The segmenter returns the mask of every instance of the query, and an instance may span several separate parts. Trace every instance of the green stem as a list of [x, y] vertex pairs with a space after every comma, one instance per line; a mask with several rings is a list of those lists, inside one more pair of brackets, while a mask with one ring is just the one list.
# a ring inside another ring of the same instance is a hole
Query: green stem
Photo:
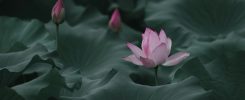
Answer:
[[56, 44], [57, 50], [58, 52], [58, 48], [59, 38], [59, 24], [56, 24]]
[[158, 76], [158, 66], [157, 66], [154, 68], [155, 72], [155, 84], [157, 87], [159, 83]]

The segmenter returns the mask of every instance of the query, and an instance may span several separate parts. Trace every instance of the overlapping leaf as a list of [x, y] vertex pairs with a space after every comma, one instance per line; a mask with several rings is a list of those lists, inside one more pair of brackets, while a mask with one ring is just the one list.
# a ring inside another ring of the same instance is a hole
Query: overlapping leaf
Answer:
[[216, 99], [228, 100], [232, 100], [234, 99], [239, 100], [243, 100], [244, 98], [244, 82], [245, 82], [243, 78], [245, 70], [244, 71], [244, 66], [245, 64], [243, 60], [244, 58], [244, 48], [245, 46], [243, 44], [245, 40], [244, 40], [243, 36], [239, 35], [232, 34], [225, 37], [227, 38], [217, 40], [212, 42], [211, 44], [209, 43], [202, 42], [196, 43], [187, 50], [189, 50], [193, 52], [192, 54], [198, 56], [199, 59], [195, 58], [190, 61], [184, 65], [181, 69], [177, 71], [176, 77], [177, 81], [179, 79], [184, 79], [190, 75], [192, 75], [197, 76], [201, 81], [202, 86], [207, 89], [213, 90], [213, 94]]
[[[121, 100], [166, 100], [164, 99], [171, 100], [205, 100], [210, 98], [209, 96], [209, 92], [206, 91], [199, 87], [196, 79], [192, 77], [188, 78], [185, 80], [178, 83], [168, 84], [169, 85], [155, 86], [151, 86], [143, 85], [132, 82], [131, 78], [127, 76], [124, 75], [126, 74], [120, 75], [123, 73], [118, 73], [114, 72], [114, 74], [110, 74], [104, 79], [111, 79], [108, 81], [92, 81], [88, 83], [85, 83], [85, 85], [91, 84], [88, 86], [99, 85], [97, 88], [85, 87], [78, 91], [75, 91], [75, 94], [68, 96], [62, 96], [61, 99], [64, 100], [99, 100], [97, 99], [104, 100], [116, 100], [114, 99]], [[108, 82], [105, 84], [100, 84], [103, 82]], [[88, 93], [87, 89], [91, 89]], [[112, 78], [111, 75], [115, 75]]]

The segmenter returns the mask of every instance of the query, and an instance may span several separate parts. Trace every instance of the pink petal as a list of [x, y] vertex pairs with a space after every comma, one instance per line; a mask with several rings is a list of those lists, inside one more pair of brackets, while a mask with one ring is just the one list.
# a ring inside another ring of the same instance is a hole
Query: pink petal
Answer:
[[166, 43], [168, 50], [169, 54], [170, 54], [172, 43], [171, 39], [167, 37], [164, 31], [165, 30], [161, 30], [159, 36], [160, 40], [162, 43]]
[[168, 58], [167, 59], [165, 63], [161, 65], [166, 66], [173, 66], [178, 64], [190, 55], [189, 53], [185, 52], [179, 52], [173, 55]]
[[140, 57], [140, 61], [142, 62], [144, 67], [148, 68], [152, 68], [157, 66], [156, 65], [153, 60], [146, 58]]
[[61, 11], [63, 7], [63, 1], [61, 0], [57, 0], [57, 1], [54, 6], [52, 10], [52, 15], [58, 16]]
[[149, 47], [151, 54], [155, 48], [161, 44], [160, 40], [157, 33], [151, 30], [150, 29], [150, 34], [148, 38], [149, 38]]
[[145, 53], [147, 57], [149, 53], [149, 39], [150, 31], [152, 31], [148, 28], [146, 28], [144, 34], [142, 34], [142, 42], [141, 46], [144, 53], [144, 55]]
[[142, 51], [141, 49], [134, 45], [130, 43], [127, 43], [128, 48], [131, 50], [136, 57], [140, 58], [140, 56], [145, 57], [145, 56]]
[[150, 58], [154, 61], [156, 65], [161, 64], [164, 62], [165, 62], [165, 61], [168, 57], [169, 54], [168, 51], [167, 47], [165, 43], [160, 44], [157, 48], [156, 46], [155, 50], [152, 50], [154, 51], [150, 54]]
[[132, 62], [134, 64], [142, 66], [143, 64], [135, 55], [131, 55], [122, 59], [126, 60], [124, 61]]
[[162, 43], [166, 43], [167, 41], [167, 37], [164, 30], [161, 29], [159, 36], [160, 40]]

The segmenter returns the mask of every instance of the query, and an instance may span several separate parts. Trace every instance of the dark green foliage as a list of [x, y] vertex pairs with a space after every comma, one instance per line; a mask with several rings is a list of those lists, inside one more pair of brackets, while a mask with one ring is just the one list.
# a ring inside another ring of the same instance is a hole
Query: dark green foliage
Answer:
[[[0, 0], [0, 100], [245, 100], [245, 32], [243, 27], [245, 26], [245, 0], [64, 0], [64, 4], [66, 12], [65, 22], [60, 25], [60, 29], [58, 50], [55, 45], [55, 38], [56, 34], [55, 27], [51, 20], [51, 10], [56, 0]], [[140, 46], [141, 38], [141, 34], [147, 26], [159, 31], [162, 27], [173, 41], [172, 53], [179, 51], [187, 51], [191, 53], [190, 57], [179, 65], [171, 67], [159, 67], [159, 86], [155, 86], [154, 75], [154, 70], [140, 67], [124, 61], [121, 59], [131, 54], [126, 45], [127, 42], [132, 42]], [[117, 7], [120, 10], [122, 19], [122, 27], [119, 33], [112, 32], [108, 27], [108, 22], [113, 9]]]

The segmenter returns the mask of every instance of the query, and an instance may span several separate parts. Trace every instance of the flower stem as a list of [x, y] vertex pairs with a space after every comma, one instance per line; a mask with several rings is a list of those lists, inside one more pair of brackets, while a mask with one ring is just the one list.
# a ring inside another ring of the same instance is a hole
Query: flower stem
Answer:
[[59, 24], [56, 24], [56, 46], [58, 52], [58, 48], [59, 38]]
[[155, 72], [155, 84], [157, 87], [159, 83], [158, 76], [158, 66], [157, 66], [154, 68]]

